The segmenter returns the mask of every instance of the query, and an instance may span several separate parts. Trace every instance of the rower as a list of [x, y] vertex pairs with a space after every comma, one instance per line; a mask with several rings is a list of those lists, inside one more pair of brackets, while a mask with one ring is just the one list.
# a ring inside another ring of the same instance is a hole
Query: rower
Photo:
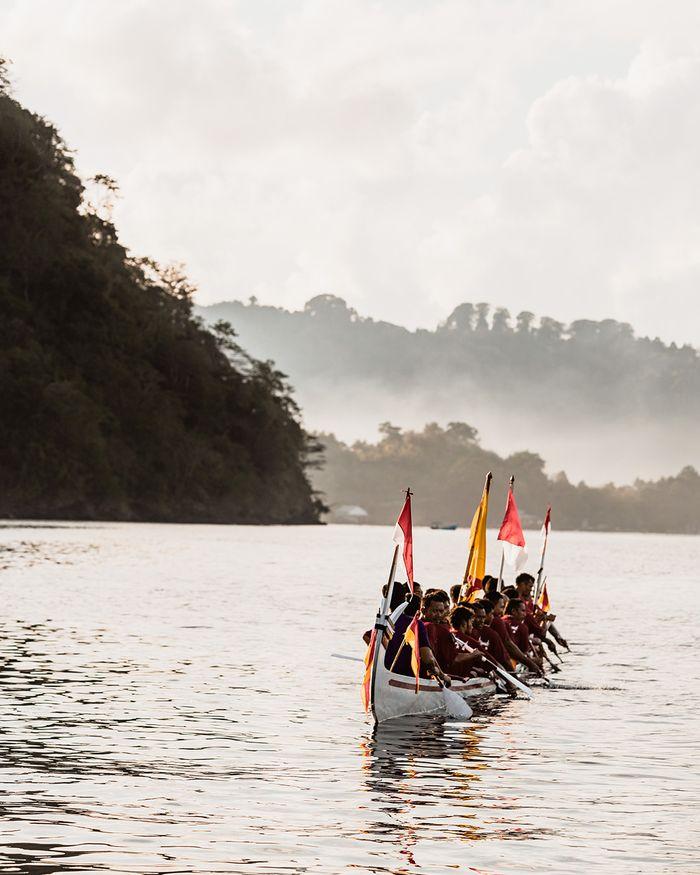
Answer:
[[508, 601], [507, 610], [506, 621], [511, 637], [518, 648], [526, 655], [531, 649], [529, 631], [525, 619], [527, 615], [525, 604], [521, 599], [513, 598]]
[[474, 615], [474, 627], [473, 636], [477, 639], [480, 649], [485, 651], [492, 659], [508, 671], [512, 671], [512, 665], [507, 652], [499, 635], [491, 626], [493, 615], [493, 603], [488, 599], [482, 599], [472, 604]]
[[454, 637], [450, 630], [448, 617], [450, 600], [446, 592], [442, 590], [429, 590], [423, 598], [422, 613], [424, 617], [430, 645], [439, 665], [445, 673], [452, 674], [460, 677], [469, 672], [475, 664], [481, 661], [482, 653], [477, 651], [472, 653], [460, 652], [456, 645]]
[[[483, 602], [461, 605], [453, 609], [450, 615], [453, 633], [456, 639], [474, 650], [480, 650], [486, 653], [486, 665], [482, 666], [483, 670], [493, 678], [498, 687], [502, 687], [504, 683], [503, 679], [494, 673], [493, 669], [499, 664], [507, 671], [511, 671], [512, 667], [498, 635], [483, 623], [478, 630], [474, 625], [475, 613], [488, 616], [492, 609], [489, 602], [485, 606]], [[505, 690], [512, 696], [516, 695], [516, 689], [513, 684], [505, 680]], [[499, 659], [493, 654], [498, 654]]]
[[488, 600], [494, 605], [490, 627], [498, 634], [505, 649], [514, 663], [522, 663], [539, 675], [543, 675], [542, 669], [513, 641], [508, 624], [504, 619], [504, 614], [506, 603], [503, 593], [493, 593]]
[[490, 594], [498, 591], [498, 579], [491, 575], [485, 574], [482, 582], [483, 586], [483, 590], [486, 596]]
[[546, 638], [548, 629], [547, 621], [555, 619], [555, 615], [548, 615], [535, 605], [532, 598], [532, 591], [535, 581], [534, 576], [526, 572], [522, 572], [516, 578], [517, 598], [523, 602], [526, 611], [525, 622], [529, 632], [545, 644], [551, 652], [557, 654], [556, 648], [552, 641]]
[[532, 575], [526, 572], [522, 572], [517, 576], [515, 582], [517, 595], [513, 597], [519, 599], [523, 603], [526, 614], [524, 622], [526, 623], [529, 633], [542, 640], [546, 638], [546, 628], [535, 618], [535, 607], [532, 597], [532, 589], [534, 585], [535, 579]]
[[[410, 588], [408, 583], [403, 583], [395, 582], [393, 588], [391, 602], [389, 606], [389, 615], [387, 618], [387, 624], [389, 631], [389, 635], [387, 638], [387, 644], [396, 618], [403, 610], [403, 606], [410, 596]], [[422, 593], [419, 582], [414, 581], [413, 586], [414, 592], [420, 600]], [[368, 646], [370, 641], [372, 630], [367, 630], [363, 635], [363, 640]], [[384, 584], [382, 591], [383, 597], [386, 597], [388, 590], [388, 584]]]
[[479, 649], [479, 643], [478, 639], [474, 634], [473, 624], [474, 618], [474, 611], [470, 605], [459, 605], [450, 611], [450, 618], [451, 630], [453, 634], [458, 640], [467, 644], [474, 649]]
[[[536, 621], [562, 646], [569, 649], [568, 643], [553, 625], [557, 615], [544, 612], [536, 605], [534, 605], [531, 596], [531, 586], [526, 588], [526, 584], [534, 581], [532, 575], [526, 574], [521, 574], [516, 579], [516, 583], [518, 590], [518, 597], [524, 600], [529, 613], [534, 613]], [[550, 646], [551, 650], [556, 653], [556, 649]], [[521, 581], [521, 577], [526, 579]]]
[[[406, 676], [414, 676], [411, 660], [411, 648], [405, 645], [404, 636], [407, 629], [421, 605], [421, 598], [414, 592], [397, 618], [394, 625], [394, 633], [386, 647], [385, 666], [395, 673]], [[417, 622], [420, 656], [420, 677], [435, 677], [446, 686], [450, 686], [450, 678], [446, 677], [436, 659], [430, 645], [425, 623], [420, 618]], [[416, 586], [414, 581], [414, 591]]]

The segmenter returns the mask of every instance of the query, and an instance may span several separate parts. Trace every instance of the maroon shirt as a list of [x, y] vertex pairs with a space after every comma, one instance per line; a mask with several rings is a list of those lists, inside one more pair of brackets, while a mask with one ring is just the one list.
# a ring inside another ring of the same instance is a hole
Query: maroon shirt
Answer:
[[442, 671], [446, 673], [450, 673], [452, 669], [455, 657], [458, 653], [457, 647], [452, 633], [449, 627], [445, 625], [432, 622], [426, 622], [425, 624], [432, 651]]
[[479, 649], [480, 645], [478, 639], [470, 635], [465, 635], [453, 628], [451, 631], [456, 638], [461, 641], [467, 644], [470, 648], [475, 649]]
[[509, 616], [506, 621], [511, 637], [514, 642], [520, 649], [523, 653], [527, 653], [529, 649], [529, 633], [527, 625], [525, 621], [517, 622]]
[[489, 626], [483, 626], [478, 630], [479, 638], [479, 648], [484, 651], [504, 668], [508, 670], [512, 669], [511, 661], [500, 636], [494, 629]]
[[528, 613], [526, 616], [524, 621], [527, 626], [529, 634], [533, 634], [542, 640], [546, 637], [546, 633], [544, 629], [537, 621], [533, 613]]
[[498, 634], [502, 642], [512, 638], [509, 627], [504, 617], [498, 617], [494, 614], [492, 617], [490, 628]]

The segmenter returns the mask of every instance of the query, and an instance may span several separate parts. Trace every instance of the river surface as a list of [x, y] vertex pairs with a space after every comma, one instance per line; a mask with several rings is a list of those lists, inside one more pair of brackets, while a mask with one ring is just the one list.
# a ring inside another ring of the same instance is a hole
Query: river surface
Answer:
[[[4, 873], [437, 873], [654, 873], [700, 873], [700, 660], [700, 537], [552, 532], [547, 563], [549, 592], [560, 630], [574, 643], [555, 681], [562, 689], [537, 690], [532, 701], [496, 701], [465, 723], [435, 717], [389, 723], [374, 731], [359, 702], [360, 664], [330, 657], [331, 653], [363, 656], [362, 632], [371, 625], [392, 549], [389, 528], [338, 526], [290, 528], [96, 524], [7, 524], [0, 529], [0, 870]], [[415, 531], [415, 575], [423, 585], [448, 586], [460, 579], [466, 552], [466, 531]], [[529, 533], [536, 554], [539, 536]]]

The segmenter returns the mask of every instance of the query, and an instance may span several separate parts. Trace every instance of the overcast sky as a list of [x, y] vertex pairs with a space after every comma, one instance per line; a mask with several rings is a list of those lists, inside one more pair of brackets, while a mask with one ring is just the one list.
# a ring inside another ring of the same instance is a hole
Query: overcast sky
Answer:
[[339, 294], [362, 313], [408, 325], [432, 327], [462, 300], [483, 301], [562, 319], [611, 317], [631, 322], [639, 332], [700, 345], [700, 8], [698, 2], [572, 2], [435, 0], [166, 0], [4, 0], [0, 4], [0, 53], [11, 59], [15, 93], [26, 105], [53, 120], [77, 155], [81, 174], [108, 173], [119, 181], [123, 195], [115, 214], [122, 238], [132, 251], [164, 261], [185, 261], [202, 303], [255, 294], [263, 302], [297, 308], [319, 291]]

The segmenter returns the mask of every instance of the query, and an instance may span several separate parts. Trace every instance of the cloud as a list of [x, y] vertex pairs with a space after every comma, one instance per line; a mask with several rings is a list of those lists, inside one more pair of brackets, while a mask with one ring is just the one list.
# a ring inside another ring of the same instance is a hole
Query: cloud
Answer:
[[11, 56], [18, 97], [53, 120], [78, 154], [79, 167], [87, 175], [103, 170], [120, 180], [123, 196], [115, 213], [124, 241], [140, 254], [187, 262], [203, 302], [255, 294], [263, 301], [294, 307], [321, 290], [341, 294], [359, 311], [411, 325], [434, 325], [462, 300], [486, 300], [563, 319], [616, 317], [645, 332], [700, 344], [695, 290], [698, 280], [700, 209], [696, 155], [699, 141], [700, 12], [693, 3], [675, 3], [673, 17], [653, 2], [511, 2], [483, 4], [449, 0], [427, 4], [405, 0], [303, 0], [281, 4], [267, 0], [185, 2], [16, 0], [0, 7], [1, 53]]

